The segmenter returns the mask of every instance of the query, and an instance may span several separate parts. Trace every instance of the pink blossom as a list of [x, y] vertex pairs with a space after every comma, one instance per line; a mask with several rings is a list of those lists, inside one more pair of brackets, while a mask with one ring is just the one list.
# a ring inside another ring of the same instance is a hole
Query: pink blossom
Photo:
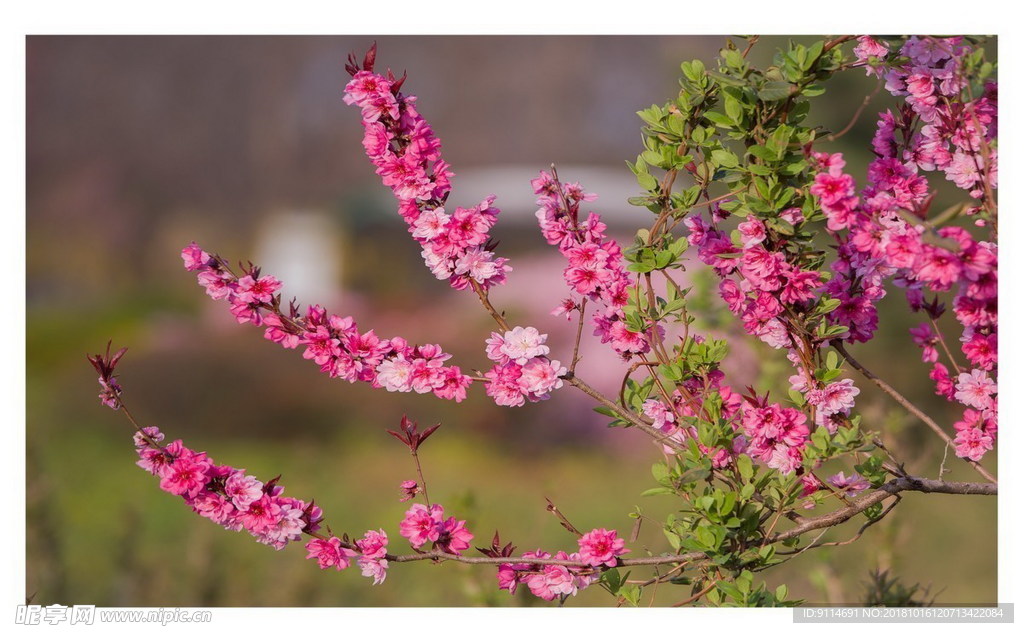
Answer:
[[992, 408], [994, 404], [994, 396], [996, 392], [996, 384], [983, 370], [974, 369], [969, 373], [961, 373], [957, 378], [955, 398], [964, 405], [984, 410]]
[[523, 365], [518, 384], [523, 392], [535, 398], [543, 398], [550, 392], [562, 387], [561, 376], [566, 374], [567, 368], [561, 367], [559, 361], [551, 361], [545, 358], [532, 358]]
[[251, 275], [247, 275], [238, 279], [238, 287], [236, 291], [238, 297], [241, 302], [248, 303], [270, 303], [273, 299], [273, 294], [281, 288], [281, 283], [273, 276], [264, 276], [256, 279]]
[[779, 469], [783, 473], [792, 472], [800, 464], [802, 457], [801, 449], [808, 442], [809, 430], [805, 423], [807, 417], [797, 409], [783, 408], [776, 403], [765, 407], [757, 407], [749, 406], [743, 414], [742, 427], [749, 440], [747, 450], [749, 454], [762, 460], [771, 467]]
[[461, 552], [469, 548], [470, 541], [472, 540], [474, 535], [465, 527], [465, 520], [458, 520], [454, 517], [447, 517], [438, 527], [438, 532], [437, 537], [433, 539], [438, 547], [443, 551], [457, 555]]
[[643, 412], [653, 420], [656, 427], [663, 432], [671, 432], [675, 426], [675, 414], [660, 400], [651, 398], [646, 400], [642, 406]]
[[413, 548], [418, 548], [428, 541], [434, 541], [438, 538], [443, 516], [443, 507], [434, 503], [430, 508], [422, 504], [413, 504], [405, 514], [405, 518], [400, 524], [400, 535], [408, 539]]
[[352, 550], [342, 546], [341, 540], [337, 537], [330, 537], [329, 539], [313, 538], [306, 545], [307, 559], [316, 558], [321, 569], [327, 569], [334, 567], [339, 570], [347, 568], [350, 563], [349, 558], [355, 554]]
[[192, 506], [193, 510], [200, 515], [220, 525], [227, 525], [230, 521], [237, 511], [235, 507], [230, 500], [219, 494], [207, 492], [201, 492], [193, 499]]
[[366, 532], [362, 539], [357, 540], [355, 544], [364, 557], [373, 558], [383, 558], [387, 553], [388, 538], [384, 530], [375, 531], [371, 530]]
[[191, 271], [195, 271], [208, 264], [211, 258], [209, 254], [203, 251], [194, 241], [182, 250], [181, 254], [186, 270]]
[[[865, 35], [857, 38], [858, 44], [852, 51], [859, 61], [867, 62], [872, 58], [883, 60], [888, 54], [888, 48], [884, 43], [880, 42], [869, 36]], [[866, 71], [868, 75], [879, 75], [881, 72], [881, 67], [873, 68], [869, 64], [865, 64]]]
[[406, 392], [412, 389], [411, 384], [414, 366], [412, 362], [401, 358], [387, 359], [379, 364], [377, 368], [376, 379], [378, 384], [390, 392]]
[[831, 416], [838, 414], [848, 414], [854, 405], [854, 398], [861, 392], [854, 384], [852, 379], [844, 379], [829, 384], [820, 389], [813, 389], [807, 393], [807, 401], [816, 407], [819, 423], [829, 424], [826, 420]]
[[953, 401], [956, 387], [950, 378], [949, 370], [941, 363], [934, 363], [933, 368], [928, 376], [936, 383], [936, 389], [935, 394], [943, 396], [949, 400]]
[[994, 448], [993, 438], [977, 428], [969, 428], [958, 432], [954, 440], [956, 456], [974, 461], [979, 461], [986, 453]]
[[504, 333], [504, 343], [500, 349], [504, 356], [515, 361], [520, 365], [524, 365], [532, 358], [548, 354], [550, 350], [548, 346], [543, 344], [547, 338], [547, 334], [540, 334], [536, 328], [516, 326], [511, 330]]
[[244, 528], [254, 534], [265, 532], [268, 528], [277, 523], [279, 515], [281, 514], [281, 508], [277, 502], [268, 494], [263, 494], [259, 499], [249, 504], [247, 508], [241, 512], [240, 516], [241, 522]]
[[192, 454], [176, 457], [162, 470], [160, 488], [172, 494], [180, 495], [190, 498], [195, 497], [204, 487], [209, 480], [208, 472], [211, 462], [204, 454]]
[[848, 477], [841, 471], [827, 480], [834, 487], [839, 490], [845, 492], [848, 497], [853, 497], [870, 487], [870, 483], [858, 474], [853, 474]]
[[244, 469], [235, 471], [227, 478], [224, 484], [224, 492], [230, 499], [236, 508], [243, 511], [248, 509], [249, 505], [253, 502], [259, 500], [263, 495], [263, 483], [254, 477], [245, 475]]
[[399, 501], [404, 502], [413, 499], [421, 491], [418, 482], [414, 480], [406, 480], [401, 483], [400, 488], [402, 490], [403, 494]]
[[361, 569], [361, 576], [373, 578], [373, 585], [377, 585], [383, 583], [386, 577], [389, 564], [388, 559], [363, 556], [358, 560], [358, 564]]
[[520, 384], [522, 376], [522, 367], [514, 362], [500, 365], [496, 365], [483, 376], [489, 380], [485, 386], [486, 393], [495, 400], [496, 404], [503, 406], [522, 406], [525, 402], [525, 395]]
[[764, 223], [756, 218], [753, 217], [738, 225], [738, 230], [740, 234], [743, 248], [747, 249], [759, 244], [765, 240], [767, 235]]
[[997, 360], [997, 350], [998, 340], [995, 334], [984, 334], [980, 332], [966, 332], [961, 339], [962, 343], [962, 350], [970, 362], [977, 367], [984, 370], [991, 370], [995, 367]]
[[615, 530], [610, 531], [602, 528], [597, 528], [579, 538], [578, 543], [580, 547], [579, 553], [581, 561], [592, 566], [606, 565], [614, 568], [617, 564], [616, 558], [630, 551], [624, 547], [624, 539], [618, 538]]

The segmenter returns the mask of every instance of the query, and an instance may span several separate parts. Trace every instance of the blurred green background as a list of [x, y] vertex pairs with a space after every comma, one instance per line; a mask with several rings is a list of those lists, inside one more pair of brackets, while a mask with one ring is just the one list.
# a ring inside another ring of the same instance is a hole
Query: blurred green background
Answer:
[[[235, 325], [223, 304], [211, 302], [181, 265], [178, 251], [192, 239], [232, 260], [250, 259], [285, 281], [285, 293], [356, 318], [361, 328], [443, 346], [463, 368], [487, 368], [482, 343], [491, 325], [473, 298], [433, 280], [363, 154], [358, 113], [341, 102], [344, 57], [371, 44], [370, 37], [28, 37], [27, 552], [26, 592], [38, 604], [272, 606], [542, 605], [524, 590], [513, 597], [496, 592], [493, 568], [423, 564], [393, 566], [384, 585], [374, 587], [356, 571], [321, 572], [297, 543], [279, 553], [197, 517], [135, 465], [130, 428], [122, 416], [98, 405], [94, 372], [83, 357], [102, 350], [108, 339], [131, 348], [119, 368], [126, 398], [139, 420], [264, 480], [280, 474], [289, 494], [318, 501], [337, 532], [385, 528], [398, 552], [399, 482], [415, 472], [406, 450], [383, 432], [406, 414], [424, 424], [444, 423], [421, 453], [433, 499], [466, 520], [482, 547], [497, 529], [520, 549], [572, 550], [574, 541], [545, 510], [547, 495], [582, 530], [602, 526], [630, 534], [635, 505], [655, 520], [673, 509], [666, 497], [641, 498], [659, 451], [634, 432], [607, 428], [586, 398], [565, 388], [547, 402], [514, 410], [497, 407], [477, 388], [462, 406], [415, 394], [389, 394], [327, 378], [299, 354], [263, 341], [259, 330]], [[513, 320], [549, 332], [554, 357], [569, 358], [575, 327], [547, 314], [564, 294], [558, 259], [536, 232], [529, 178], [555, 161], [562, 176], [602, 196], [589, 208], [604, 214], [616, 236], [627, 237], [650, 218], [624, 201], [634, 188], [623, 162], [641, 150], [637, 110], [675, 94], [679, 61], [714, 58], [725, 37], [529, 37], [378, 37], [380, 65], [410, 72], [406, 87], [436, 130], [456, 174], [453, 202], [468, 205], [493, 192], [504, 215], [494, 232], [516, 272], [493, 296]], [[941, 603], [993, 602], [996, 598], [996, 499], [908, 494], [900, 507], [853, 545], [833, 551], [813, 550], [765, 575], [811, 603], [856, 603], [871, 570], [879, 568], [932, 589]], [[934, 396], [907, 329], [915, 323], [896, 294], [883, 301], [882, 330], [855, 354], [951, 429], [957, 411]], [[936, 476], [942, 443], [859, 379], [866, 426], [886, 431], [887, 442], [914, 473]], [[735, 337], [729, 373], [734, 387], [772, 388], [786, 373], [785, 358]], [[837, 77], [814, 105], [816, 121], [832, 131], [842, 128], [875, 82], [856, 70]], [[875, 112], [894, 103], [883, 92], [831, 151], [842, 151], [859, 179], [868, 161]], [[579, 375], [610, 393], [625, 369], [613, 355], [589, 342]], [[661, 552], [668, 546], [653, 521], [645, 521], [631, 550]], [[783, 38], [768, 37], [755, 46], [751, 58], [764, 66]], [[571, 605], [614, 605], [602, 589], [583, 592]], [[670, 604], [687, 596], [671, 585], [660, 589], [653, 604]], [[948, 477], [973, 480], [975, 473], [956, 462]], [[937, 208], [958, 199], [943, 182]], [[850, 536], [857, 526], [848, 524], [826, 538]]]

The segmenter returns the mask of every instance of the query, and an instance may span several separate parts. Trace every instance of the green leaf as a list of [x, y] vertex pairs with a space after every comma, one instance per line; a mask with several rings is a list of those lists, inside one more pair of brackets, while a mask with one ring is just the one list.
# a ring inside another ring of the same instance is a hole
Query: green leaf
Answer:
[[665, 495], [670, 495], [676, 492], [671, 489], [663, 487], [658, 487], [646, 490], [640, 493], [640, 496], [645, 497], [652, 496]]
[[645, 172], [637, 173], [637, 181], [640, 187], [649, 191], [655, 191], [658, 187], [658, 180], [652, 175]]
[[753, 476], [753, 463], [751, 458], [747, 454], [743, 453], [737, 457], [737, 467], [740, 475], [743, 481], [749, 481]]
[[730, 95], [726, 94], [724, 101], [725, 114], [735, 123], [738, 124], [743, 120], [743, 108], [739, 100]]
[[721, 167], [728, 169], [736, 168], [739, 164], [739, 160], [733, 152], [726, 150], [714, 150], [712, 153], [712, 160]]
[[793, 85], [785, 81], [769, 81], [764, 84], [758, 92], [758, 98], [763, 101], [776, 101], [784, 99], [790, 96]]

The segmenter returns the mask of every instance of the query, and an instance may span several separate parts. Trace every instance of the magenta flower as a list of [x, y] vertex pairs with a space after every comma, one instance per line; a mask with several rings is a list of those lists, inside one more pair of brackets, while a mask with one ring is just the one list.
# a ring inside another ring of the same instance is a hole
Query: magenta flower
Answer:
[[438, 526], [438, 536], [434, 539], [437, 546], [443, 551], [457, 555], [461, 552], [469, 548], [470, 541], [472, 540], [474, 535], [465, 527], [465, 520], [458, 520], [453, 517], [449, 517]]
[[434, 541], [438, 538], [443, 518], [443, 507], [434, 503], [430, 508], [422, 504], [414, 504], [405, 514], [405, 518], [400, 523], [400, 535], [408, 539], [413, 548], [418, 548], [428, 541]]
[[747, 406], [742, 418], [742, 427], [749, 440], [746, 450], [748, 454], [761, 460], [785, 474], [794, 471], [802, 462], [802, 447], [808, 442], [809, 430], [805, 423], [807, 417], [797, 409], [783, 408], [776, 403], [765, 407]]
[[308, 553], [306, 559], [315, 558], [321, 569], [328, 569], [332, 567], [342, 570], [348, 567], [350, 563], [349, 558], [355, 555], [353, 551], [342, 546], [341, 540], [337, 537], [330, 537], [329, 539], [313, 538], [305, 546]]
[[241, 511], [240, 518], [243, 527], [252, 533], [257, 534], [264, 533], [272, 526], [276, 524], [281, 513], [281, 507], [269, 494], [263, 494], [259, 499], [249, 504], [245, 511]]
[[364, 538], [355, 541], [357, 547], [364, 557], [373, 558], [383, 558], [387, 553], [388, 538], [384, 530], [374, 531], [366, 531]]
[[277, 279], [272, 276], [266, 276], [256, 279], [251, 275], [246, 275], [238, 280], [236, 293], [240, 301], [246, 303], [269, 303], [273, 300], [273, 296], [280, 288], [282, 284]]
[[208, 472], [211, 462], [204, 454], [192, 454], [176, 457], [164, 469], [161, 476], [160, 488], [172, 494], [180, 495], [190, 498], [194, 497], [201, 492], [210, 479]]
[[583, 535], [578, 541], [580, 548], [579, 553], [581, 561], [593, 566], [605, 565], [609, 567], [614, 567], [618, 564], [616, 558], [630, 551], [624, 547], [624, 539], [618, 538], [615, 530], [610, 531], [602, 528], [597, 528]]

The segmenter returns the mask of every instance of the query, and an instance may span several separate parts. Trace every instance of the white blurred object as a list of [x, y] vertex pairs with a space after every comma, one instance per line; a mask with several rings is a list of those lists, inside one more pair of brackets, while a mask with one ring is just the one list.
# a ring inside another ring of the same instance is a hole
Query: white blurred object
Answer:
[[282, 300], [286, 302], [294, 297], [303, 305], [314, 303], [328, 305], [341, 296], [342, 251], [339, 228], [326, 213], [314, 211], [295, 211], [267, 216], [258, 232], [255, 260], [266, 274], [272, 274], [284, 284]]

